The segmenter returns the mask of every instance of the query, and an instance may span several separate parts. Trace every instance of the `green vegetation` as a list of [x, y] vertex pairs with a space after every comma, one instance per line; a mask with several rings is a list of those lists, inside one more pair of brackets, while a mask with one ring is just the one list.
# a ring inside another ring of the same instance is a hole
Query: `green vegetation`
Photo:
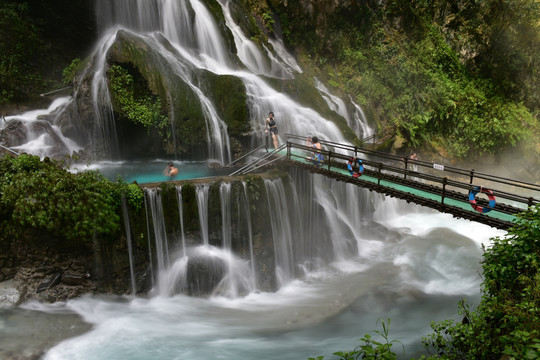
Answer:
[[293, 4], [275, 3], [274, 10], [280, 17], [288, 42], [297, 49], [306, 64], [312, 64], [313, 72], [341, 91], [353, 94], [355, 101], [366, 109], [369, 118], [379, 124], [380, 130], [393, 129], [395, 138], [403, 141], [402, 147], [432, 149], [449, 157], [461, 158], [494, 154], [503, 149], [515, 147], [522, 141], [531, 143], [529, 151], [535, 152], [534, 143], [539, 133], [540, 99], [536, 84], [540, 82], [540, 64], [537, 59], [540, 48], [540, 2], [534, 0], [465, 2], [431, 1], [418, 0], [405, 2], [397, 0], [390, 0], [381, 5], [362, 2], [336, 8], [326, 14], [323, 22], [300, 16], [302, 8]]
[[28, 20], [29, 6], [24, 2], [19, 4], [13, 3], [1, 3], [0, 8], [0, 48], [0, 104], [10, 102], [23, 100], [25, 92], [29, 91], [29, 87], [36, 83], [40, 83], [42, 80], [40, 76], [31, 70], [31, 62], [27, 60], [37, 56], [36, 50], [41, 43], [39, 36], [38, 29]]
[[74, 58], [82, 56], [86, 53], [95, 36], [93, 20], [89, 15], [92, 5], [91, 1], [79, 1], [73, 2], [51, 1], [3, 0], [0, 3], [0, 106], [9, 108], [9, 105], [38, 102], [43, 100], [38, 94], [62, 87], [61, 77], [63, 68]]
[[119, 210], [122, 196], [126, 197], [130, 205], [139, 209], [143, 203], [142, 191], [120, 181], [114, 183], [105, 178], [97, 172], [91, 171], [72, 173], [62, 168], [59, 163], [48, 159], [40, 161], [39, 157], [23, 154], [16, 158], [4, 156], [0, 160], [0, 240], [6, 241], [8, 236], [21, 237], [30, 230], [47, 233], [60, 239], [71, 241], [91, 241], [96, 234], [115, 236], [120, 228]]
[[148, 93], [147, 87], [137, 86], [133, 76], [124, 68], [118, 65], [114, 65], [109, 68], [108, 72], [111, 91], [115, 102], [117, 102], [122, 110], [131, 121], [141, 124], [148, 129], [155, 128], [159, 130], [162, 136], [167, 127], [168, 121], [168, 117], [161, 114], [161, 99]]
[[482, 300], [476, 310], [471, 310], [469, 306], [463, 303], [460, 304], [460, 314], [464, 316], [464, 321], [458, 322], [448, 320], [431, 325], [435, 332], [423, 342], [434, 355], [429, 359], [502, 359], [503, 354], [509, 359], [540, 359], [540, 205], [520, 215], [517, 225], [510, 229], [507, 238], [493, 238], [493, 246], [485, 251], [482, 263], [484, 280]]
[[81, 69], [83, 62], [78, 58], [76, 58], [62, 71], [63, 81], [65, 84], [69, 84], [73, 82], [73, 80], [77, 73]]
[[[381, 320], [382, 328], [383, 328], [382, 332], [378, 330], [373, 332], [383, 339], [382, 342], [375, 340], [371, 335], [367, 334], [361, 339], [362, 345], [357, 346], [353, 351], [339, 351], [332, 354], [337, 356], [339, 360], [397, 360], [396, 353], [392, 352], [391, 349], [394, 343], [398, 342], [397, 340], [389, 341], [389, 331], [390, 319], [387, 319], [387, 322]], [[310, 358], [307, 360], [320, 360], [324, 359], [323, 355], [316, 358]]]

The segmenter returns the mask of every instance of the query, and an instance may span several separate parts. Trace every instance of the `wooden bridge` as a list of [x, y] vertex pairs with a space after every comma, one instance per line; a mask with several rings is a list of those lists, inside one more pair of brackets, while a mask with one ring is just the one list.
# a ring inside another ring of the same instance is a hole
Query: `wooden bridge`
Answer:
[[[540, 185], [501, 177], [480, 172], [419, 160], [405, 158], [353, 146], [327, 141], [319, 141], [324, 148], [320, 152], [324, 159], [323, 163], [311, 159], [316, 151], [313, 147], [305, 145], [305, 137], [287, 134], [287, 142], [279, 148], [234, 172], [233, 174], [241, 174], [266, 166], [275, 161], [284, 160], [291, 166], [300, 167], [336, 180], [356, 185], [380, 193], [431, 208], [458, 217], [482, 223], [501, 229], [507, 229], [513, 225], [517, 214], [540, 202]], [[357, 166], [353, 169], [357, 177], [353, 176], [347, 165], [352, 157], [362, 160], [351, 163]]]

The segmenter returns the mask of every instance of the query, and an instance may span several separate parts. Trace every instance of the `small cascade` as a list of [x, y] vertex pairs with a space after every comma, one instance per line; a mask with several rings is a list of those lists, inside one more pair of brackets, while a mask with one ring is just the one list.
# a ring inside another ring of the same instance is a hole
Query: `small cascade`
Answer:
[[159, 189], [153, 188], [146, 189], [146, 195], [148, 198], [148, 202], [150, 205], [150, 210], [154, 233], [155, 248], [156, 250], [157, 268], [159, 272], [169, 267], [169, 252], [167, 238], [160, 193]]
[[[150, 218], [149, 214], [150, 214], [148, 207], [148, 196], [144, 196], [145, 215], [146, 219], [147, 238], [151, 240], [151, 233]], [[150, 268], [151, 276], [151, 284], [153, 288], [155, 286], [154, 279], [155, 278], [154, 273], [152, 246], [148, 246], [149, 256], [148, 256]]]
[[356, 104], [349, 94], [349, 98], [354, 107], [353, 117], [354, 121], [350, 125], [355, 133], [359, 138], [364, 139], [374, 135], [374, 131], [368, 124], [368, 122], [364, 112], [360, 105]]
[[209, 245], [208, 226], [208, 209], [209, 189], [209, 185], [201, 185], [196, 188], [197, 201], [200, 226], [201, 230], [201, 238], [203, 245], [207, 246]]
[[247, 186], [246, 182], [242, 182], [243, 188], [243, 195], [241, 198], [241, 204], [243, 204], [243, 217], [241, 214], [238, 219], [246, 219], [248, 232], [248, 237], [250, 256], [249, 255], [250, 260], [252, 279], [252, 288], [255, 289], [257, 285], [257, 275], [255, 269], [255, 259], [253, 249], [253, 236], [251, 218], [251, 214], [248, 195]]
[[289, 212], [286, 194], [283, 184], [281, 180], [270, 180], [266, 179], [264, 182], [268, 195], [268, 202], [270, 218], [272, 229], [274, 245], [276, 268], [276, 277], [279, 287], [283, 286], [294, 279], [294, 261], [292, 244], [293, 242], [291, 225], [290, 220], [292, 216]]
[[183, 211], [182, 200], [183, 202], [182, 193], [182, 186], [180, 185], [179, 184], [176, 188], [177, 199], [178, 203], [178, 207], [180, 223], [181, 238], [182, 250], [182, 256], [186, 256], [187, 255], [186, 248], [186, 243], [184, 227], [184, 220]]
[[350, 113], [344, 101], [338, 97], [331, 94], [324, 84], [317, 79], [315, 79], [316, 87], [329, 106], [329, 108], [338, 114], [344, 117], [348, 125], [354, 132], [358, 138], [362, 139], [373, 134], [373, 130], [368, 126], [366, 118], [360, 106], [351, 101], [354, 107], [354, 111], [351, 118]]
[[275, 57], [272, 52], [265, 48], [267, 53], [263, 54], [256, 43], [246, 36], [239, 25], [235, 23], [232, 17], [230, 9], [231, 0], [218, 0], [222, 6], [226, 22], [233, 35], [237, 51], [237, 55], [247, 68], [254, 74], [286, 79], [293, 79], [292, 71], [302, 72], [292, 57], [285, 52], [280, 42], [274, 41], [272, 44], [277, 54], [280, 58]]
[[220, 187], [220, 202], [221, 206], [222, 226], [222, 239], [224, 248], [230, 250], [231, 248], [231, 240], [232, 222], [231, 217], [232, 213], [231, 198], [231, 183], [222, 183]]
[[0, 121], [0, 138], [10, 148], [20, 153], [27, 153], [39, 156], [42, 160], [45, 156], [56, 158], [63, 158], [65, 154], [71, 154], [82, 149], [76, 142], [64, 136], [58, 125], [61, 113], [71, 101], [71, 97], [62, 97], [54, 100], [48, 108], [44, 109], [29, 111], [19, 115], [2, 117]]
[[122, 197], [122, 211], [125, 228], [127, 245], [128, 247], [128, 253], [130, 268], [131, 288], [132, 296], [136, 296], [136, 286], [134, 265], [133, 254], [133, 249], [131, 231], [131, 227], [129, 218], [128, 209], [125, 197]]

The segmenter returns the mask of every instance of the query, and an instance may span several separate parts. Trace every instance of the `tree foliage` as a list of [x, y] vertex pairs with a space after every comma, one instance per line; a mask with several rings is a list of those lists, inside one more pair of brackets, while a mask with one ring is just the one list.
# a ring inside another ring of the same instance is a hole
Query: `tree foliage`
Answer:
[[519, 215], [519, 220], [506, 237], [492, 239], [493, 246], [485, 251], [482, 263], [484, 279], [481, 302], [476, 310], [472, 310], [467, 304], [460, 303], [460, 313], [465, 318], [461, 323], [449, 320], [431, 325], [435, 332], [424, 340], [425, 345], [433, 354], [432, 359], [469, 359], [473, 360], [490, 359], [500, 359], [505, 355], [509, 359], [538, 359], [540, 354], [540, 206], [537, 206]]
[[0, 104], [15, 101], [21, 100], [25, 91], [35, 82], [40, 82], [41, 78], [31, 70], [30, 63], [32, 58], [36, 57], [36, 51], [41, 41], [38, 30], [28, 18], [29, 9], [27, 3], [11, 3], [7, 2], [0, 4]]
[[117, 65], [112, 65], [108, 71], [110, 85], [115, 102], [117, 102], [122, 110], [131, 121], [141, 124], [149, 129], [153, 127], [163, 132], [167, 128], [168, 117], [161, 114], [161, 99], [149, 93], [146, 87], [137, 86], [134, 78], [124, 67]]
[[427, 1], [422, 0], [408, 1], [391, 0], [383, 3], [370, 1], [350, 3], [325, 14], [324, 21], [316, 21], [322, 17], [299, 16], [300, 9], [289, 3], [275, 4], [275, 11], [289, 28], [287, 35], [288, 42], [300, 50], [305, 49], [310, 61], [320, 69], [322, 77], [327, 72], [329, 83], [345, 92], [354, 94], [356, 102], [366, 108], [375, 121], [383, 127], [393, 126], [407, 147], [423, 147], [435, 145], [446, 150], [450, 156], [465, 158], [474, 155], [494, 154], [502, 149], [514, 147], [524, 140], [533, 140], [539, 133], [540, 100], [537, 85], [540, 80], [540, 63], [537, 55], [540, 51], [540, 2], [533, 0], [450, 1], [445, 0]]
[[61, 167], [59, 163], [48, 159], [40, 161], [39, 157], [23, 154], [16, 158], [6, 157], [0, 158], [0, 228], [3, 236], [12, 235], [16, 237], [24, 233], [27, 228], [46, 232], [62, 239], [82, 241], [90, 241], [95, 234], [115, 234], [120, 228], [119, 210], [121, 197], [125, 196], [132, 207], [140, 207], [142, 202], [142, 191], [120, 181], [114, 183], [94, 171], [71, 173]]

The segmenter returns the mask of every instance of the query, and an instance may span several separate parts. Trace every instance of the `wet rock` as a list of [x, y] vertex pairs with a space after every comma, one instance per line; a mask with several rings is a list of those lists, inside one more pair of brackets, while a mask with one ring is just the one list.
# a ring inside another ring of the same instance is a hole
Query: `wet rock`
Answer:
[[62, 273], [57, 273], [52, 276], [52, 277], [38, 285], [36, 292], [39, 293], [43, 291], [47, 290], [61, 283], [62, 277]]
[[23, 301], [27, 291], [26, 285], [17, 281], [9, 280], [4, 282], [0, 283], [0, 307], [9, 306], [14, 306], [19, 305]]
[[86, 274], [77, 273], [77, 272], [68, 271], [63, 274], [62, 275], [61, 280], [63, 284], [76, 286], [79, 285], [83, 285], [88, 278], [89, 276]]
[[225, 272], [225, 264], [223, 260], [218, 258], [212, 257], [197, 256], [189, 259], [187, 270], [187, 292], [192, 296], [205, 296], [210, 295], [222, 279]]

